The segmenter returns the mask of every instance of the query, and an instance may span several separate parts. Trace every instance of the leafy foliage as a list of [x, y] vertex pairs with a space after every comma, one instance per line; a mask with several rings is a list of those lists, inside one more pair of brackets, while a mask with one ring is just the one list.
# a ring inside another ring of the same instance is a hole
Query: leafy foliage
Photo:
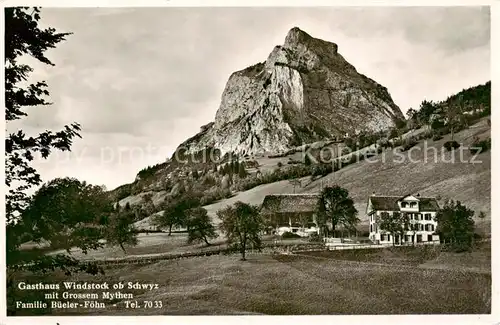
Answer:
[[259, 213], [258, 207], [254, 206], [238, 201], [233, 206], [229, 206], [221, 210], [217, 211], [217, 215], [222, 221], [220, 226], [222, 231], [226, 236], [229, 244], [239, 250], [242, 256], [242, 260], [246, 260], [245, 255], [248, 244], [252, 244], [254, 248], [260, 249], [262, 245], [260, 235], [264, 228], [264, 223]]
[[188, 221], [187, 219], [188, 239], [188, 243], [202, 241], [209, 245], [208, 239], [218, 238], [215, 228], [211, 222], [210, 218], [207, 213], [206, 209], [199, 207], [187, 210]]
[[146, 179], [153, 176], [157, 172], [161, 170], [166, 167], [168, 163], [167, 162], [163, 162], [155, 165], [146, 167], [139, 171], [137, 175], [142, 179]]
[[354, 201], [350, 198], [347, 190], [335, 185], [336, 186], [326, 187], [321, 192], [318, 204], [318, 225], [324, 229], [327, 221], [330, 221], [332, 226], [332, 231], [335, 231], [335, 229], [338, 225], [342, 225], [346, 229], [351, 230], [355, 230], [356, 225], [361, 221], [357, 217], [358, 212], [354, 206]]
[[[47, 65], [54, 65], [44, 54], [46, 50], [53, 48], [60, 42], [64, 40], [70, 33], [58, 33], [52, 28], [40, 29], [38, 22], [40, 18], [40, 10], [36, 8], [16, 7], [18, 8], [5, 8], [5, 118], [7, 122], [20, 119], [28, 115], [24, 110], [27, 107], [50, 105], [46, 98], [49, 94], [46, 83], [42, 81], [24, 86], [27, 82], [30, 74], [33, 70], [30, 66], [17, 62], [20, 57], [28, 55]], [[36, 170], [30, 165], [36, 154], [40, 154], [42, 158], [47, 158], [53, 150], [69, 151], [75, 137], [79, 137], [80, 125], [76, 122], [57, 132], [47, 131], [43, 132], [36, 136], [29, 136], [21, 130], [7, 135], [5, 141], [5, 178], [8, 189], [6, 197], [6, 211], [7, 223], [14, 222], [26, 207], [29, 199], [25, 192], [29, 188], [41, 184], [42, 180]]]
[[187, 214], [187, 210], [201, 206], [199, 198], [194, 196], [185, 194], [185, 195], [179, 197], [172, 201], [166, 201], [164, 213], [159, 215], [155, 215], [152, 220], [154, 225], [158, 227], [169, 227], [169, 235], [171, 235], [172, 227], [176, 226], [179, 227], [186, 226], [188, 217]]
[[118, 245], [125, 253], [126, 251], [124, 245], [134, 246], [138, 244], [137, 233], [133, 225], [135, 218], [135, 214], [128, 204], [124, 207], [123, 211], [117, 203], [115, 212], [112, 215], [110, 219], [106, 228], [106, 243], [111, 246]]
[[444, 240], [451, 243], [451, 247], [459, 251], [467, 250], [471, 248], [474, 235], [474, 219], [473, 221], [474, 211], [468, 208], [459, 201], [447, 200], [442, 208], [436, 216], [436, 220], [438, 223], [437, 231]]
[[[28, 233], [31, 241], [38, 242], [44, 240], [50, 242], [52, 247], [68, 249], [75, 246], [80, 248], [85, 252], [90, 249], [95, 249], [102, 246], [98, 241], [101, 235], [101, 227], [107, 223], [107, 218], [112, 210], [111, 202], [102, 187], [90, 185], [73, 178], [57, 178], [45, 184], [34, 194], [22, 215], [17, 230]], [[13, 240], [8, 244], [11, 255], [15, 255], [20, 243]], [[15, 229], [7, 227], [12, 231]]]
[[245, 168], [245, 164], [241, 163], [239, 166], [238, 175], [242, 179], [247, 177], [248, 175], [248, 173]]
[[[380, 229], [385, 231], [389, 233], [393, 236], [398, 235], [402, 238], [406, 230], [408, 229], [409, 221], [408, 217], [406, 215], [399, 212], [387, 213], [389, 212], [382, 212], [380, 218]], [[394, 240], [393, 243], [394, 245]]]
[[456, 141], [448, 141], [443, 144], [443, 145], [446, 150], [451, 151], [460, 147], [460, 144]]
[[290, 232], [284, 232], [281, 236], [282, 239], [292, 239], [301, 238], [300, 236], [294, 233]]
[[488, 151], [490, 148], [491, 150], [491, 138], [490, 138], [482, 140], [476, 139], [475, 138], [469, 149], [469, 151], [473, 154], [477, 154]]

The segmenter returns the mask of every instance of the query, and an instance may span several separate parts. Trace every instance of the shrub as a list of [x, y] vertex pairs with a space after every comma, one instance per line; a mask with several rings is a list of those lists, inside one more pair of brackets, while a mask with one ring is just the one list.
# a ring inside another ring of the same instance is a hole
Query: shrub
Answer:
[[202, 206], [211, 204], [222, 199], [228, 198], [232, 196], [231, 190], [227, 189], [218, 189], [214, 191], [208, 191], [202, 194], [204, 195], [200, 198], [200, 203]]
[[407, 139], [404, 143], [402, 147], [402, 151], [406, 151], [418, 144], [418, 142], [415, 138], [411, 137], [412, 138]]
[[333, 171], [333, 169], [332, 165], [328, 164], [317, 164], [319, 165], [314, 165], [312, 172], [312, 176], [325, 176]]
[[469, 149], [469, 150], [471, 153], [472, 154], [479, 154], [479, 153], [488, 151], [491, 147], [491, 139], [489, 138], [484, 140], [479, 141], [479, 140], [474, 141]]
[[294, 233], [290, 232], [286, 232], [281, 235], [282, 240], [283, 239], [286, 239], [301, 238], [300, 236]]
[[460, 144], [456, 141], [448, 141], [443, 144], [444, 148], [449, 151], [456, 149], [460, 147]]
[[398, 130], [396, 128], [392, 128], [390, 131], [389, 135], [389, 139], [395, 138], [398, 137]]
[[437, 131], [438, 134], [443, 135], [449, 134], [451, 132], [449, 127], [448, 126], [444, 126], [446, 127], [439, 128]]
[[280, 169], [283, 165], [282, 162], [278, 162], [277, 165]]
[[116, 199], [119, 201], [131, 195], [131, 190], [130, 186], [125, 186], [121, 188], [120, 189], [116, 195]]
[[434, 141], [437, 141], [443, 139], [443, 136], [438, 133], [436, 134], [432, 137], [433, 142]]
[[322, 239], [320, 235], [316, 233], [312, 233], [308, 238], [308, 241], [313, 242], [322, 242]]

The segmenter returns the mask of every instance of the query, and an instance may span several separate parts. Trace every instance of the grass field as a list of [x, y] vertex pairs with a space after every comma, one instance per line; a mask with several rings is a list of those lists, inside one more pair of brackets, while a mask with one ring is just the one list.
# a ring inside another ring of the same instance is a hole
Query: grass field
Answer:
[[[407, 314], [439, 314], [490, 313], [491, 277], [489, 261], [490, 247], [486, 245], [471, 253], [440, 253], [432, 248], [416, 248], [327, 252], [322, 254], [282, 255], [249, 255], [248, 261], [240, 261], [238, 255], [202, 257], [161, 262], [149, 265], [108, 268], [105, 275], [95, 277], [81, 274], [70, 279], [76, 281], [92, 281], [158, 283], [160, 288], [154, 290], [122, 290], [133, 294], [136, 301], [162, 301], [162, 309], [126, 309], [123, 302], [113, 301], [106, 310], [77, 310], [72, 313], [52, 312], [56, 314], [126, 315], [186, 315], [215, 314]], [[29, 281], [61, 281], [67, 277], [60, 274], [44, 279], [32, 276]], [[470, 269], [472, 263], [477, 269]]]

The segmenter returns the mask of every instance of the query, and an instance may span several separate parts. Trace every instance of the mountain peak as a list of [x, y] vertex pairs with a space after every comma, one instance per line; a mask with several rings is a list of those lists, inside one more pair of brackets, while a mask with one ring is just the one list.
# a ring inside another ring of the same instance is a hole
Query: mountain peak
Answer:
[[313, 37], [298, 27], [293, 27], [287, 34], [283, 46], [276, 46], [265, 61], [234, 73], [230, 77], [223, 92], [220, 105], [215, 117], [215, 123], [205, 129], [198, 135], [182, 144], [188, 147], [190, 152], [196, 152], [208, 147], [219, 149], [221, 153], [233, 152], [241, 154], [251, 154], [265, 152], [272, 153], [283, 152], [300, 145], [337, 137], [362, 131], [373, 132], [385, 130], [394, 125], [396, 120], [405, 118], [385, 88], [360, 73], [338, 53], [336, 44]]
[[302, 45], [311, 49], [323, 49], [329, 51], [336, 55], [338, 47], [337, 44], [319, 39], [313, 37], [306, 32], [302, 30], [298, 27], [294, 27], [288, 31], [283, 47], [292, 49]]
[[297, 27], [292, 27], [294, 28], [290, 29], [286, 36], [284, 45], [290, 47], [290, 45], [294, 45], [302, 43], [307, 43], [310, 39], [314, 38], [313, 37], [309, 35], [309, 34]]

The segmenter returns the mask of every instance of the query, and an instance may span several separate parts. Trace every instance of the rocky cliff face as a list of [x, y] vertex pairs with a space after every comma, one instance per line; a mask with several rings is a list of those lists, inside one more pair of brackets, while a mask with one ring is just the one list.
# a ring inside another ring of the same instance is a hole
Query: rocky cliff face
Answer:
[[373, 80], [361, 74], [339, 54], [337, 44], [314, 38], [296, 27], [289, 31], [282, 46], [276, 46], [270, 54], [266, 61], [234, 73], [230, 77], [223, 93], [221, 103], [215, 117], [215, 121], [203, 127], [200, 133], [180, 145], [192, 153], [208, 147], [217, 148], [223, 153], [232, 152], [243, 154], [258, 154], [266, 152], [281, 152], [302, 144], [363, 131], [379, 131], [392, 127], [397, 119], [404, 119], [403, 114], [393, 101], [386, 88], [380, 85]]

